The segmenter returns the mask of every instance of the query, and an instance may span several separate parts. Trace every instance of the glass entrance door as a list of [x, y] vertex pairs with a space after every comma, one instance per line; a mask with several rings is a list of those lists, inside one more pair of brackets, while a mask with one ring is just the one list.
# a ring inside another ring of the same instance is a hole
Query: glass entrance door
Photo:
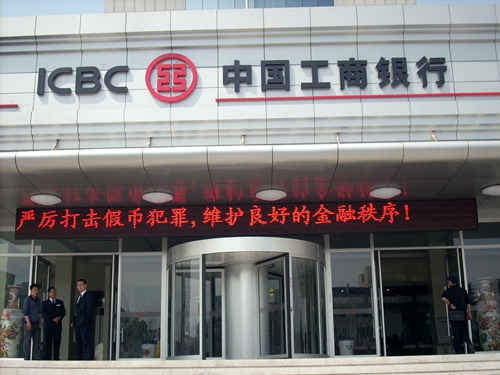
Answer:
[[260, 357], [288, 357], [290, 353], [290, 346], [288, 327], [289, 318], [288, 299], [288, 277], [286, 257], [281, 257], [279, 259], [259, 265], [258, 271], [259, 283], [259, 306], [260, 348]]
[[206, 270], [205, 277], [205, 342], [204, 349], [206, 358], [223, 358], [223, 282], [223, 270]]
[[87, 282], [87, 289], [92, 295], [94, 299], [94, 311], [91, 331], [94, 360], [107, 360], [114, 357], [113, 347], [109, 344], [113, 331], [114, 317], [112, 300], [114, 275], [113, 256], [101, 256], [93, 255], [73, 256], [63, 255], [57, 256], [46, 255], [35, 257], [34, 280], [41, 285], [39, 296], [42, 302], [47, 299], [47, 288], [56, 287], [57, 298], [63, 301], [66, 311], [66, 316], [62, 321], [62, 332], [60, 354], [60, 360], [71, 360], [77, 358], [76, 344], [74, 342], [74, 332], [70, 325], [77, 298], [76, 281], [84, 278]]
[[435, 323], [435, 314], [433, 293], [437, 291], [436, 287], [438, 280], [434, 277], [435, 273], [428, 250], [390, 250], [378, 252], [378, 275], [380, 282], [381, 315], [384, 322], [384, 339], [386, 355], [394, 356], [407, 355], [429, 355], [437, 351], [437, 337]]
[[173, 272], [172, 299], [172, 308], [173, 312], [172, 321], [172, 340], [173, 356], [177, 358], [186, 357], [186, 359], [202, 359], [200, 340], [200, 333], [201, 311], [202, 300], [201, 289], [201, 259], [198, 258], [190, 260], [182, 261], [175, 264]]

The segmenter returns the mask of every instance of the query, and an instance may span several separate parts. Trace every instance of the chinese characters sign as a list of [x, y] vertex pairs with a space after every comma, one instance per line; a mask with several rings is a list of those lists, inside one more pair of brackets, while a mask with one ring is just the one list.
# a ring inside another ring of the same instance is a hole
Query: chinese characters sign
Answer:
[[417, 231], [477, 229], [477, 213], [475, 200], [452, 201], [398, 202], [336, 203], [265, 204], [239, 205], [163, 206], [104, 208], [86, 208], [38, 209], [26, 208], [17, 210], [16, 225], [16, 239], [71, 238], [132, 237], [165, 236], [277, 235], [282, 234], [319, 234], [323, 233]]
[[[265, 91], [273, 89], [290, 91], [290, 67], [289, 60], [266, 60], [261, 62], [261, 90]], [[393, 58], [389, 61], [382, 56], [375, 67], [378, 73], [379, 87], [384, 87], [390, 83], [393, 88], [401, 84], [407, 87], [410, 85], [406, 57]], [[358, 60], [351, 58], [347, 60], [341, 60], [337, 61], [339, 73], [340, 89], [344, 90], [346, 86], [356, 86], [362, 89], [367, 88], [367, 60]], [[435, 82], [438, 87], [442, 87], [445, 82], [444, 74], [447, 70], [445, 63], [445, 58], [428, 58], [424, 56], [415, 65], [420, 69], [416, 72], [422, 83], [422, 87], [427, 87], [428, 83], [427, 72], [435, 73], [437, 79]], [[234, 65], [223, 65], [223, 85], [234, 84], [235, 92], [239, 92], [241, 84], [252, 84], [251, 65], [241, 65], [239, 60], [234, 60]], [[301, 67], [311, 71], [311, 82], [301, 82], [301, 89], [330, 89], [331, 82], [319, 82], [319, 68], [328, 68], [329, 60], [312, 60], [310, 61], [301, 61]]]

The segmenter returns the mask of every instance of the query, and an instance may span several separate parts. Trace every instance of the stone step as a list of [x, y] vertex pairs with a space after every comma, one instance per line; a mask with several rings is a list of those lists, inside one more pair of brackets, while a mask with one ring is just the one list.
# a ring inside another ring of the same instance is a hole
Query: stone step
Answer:
[[349, 375], [385, 374], [392, 375], [403, 374], [450, 375], [465, 374], [500, 375], [500, 352], [490, 352], [471, 355], [448, 355], [393, 357], [346, 357], [303, 359], [224, 360], [157, 360], [83, 361], [26, 361], [15, 359], [0, 359], [0, 374], [11, 375], [67, 375], [69, 371], [73, 375], [171, 375], [242, 375], [297, 374], [318, 375], [322, 374]]

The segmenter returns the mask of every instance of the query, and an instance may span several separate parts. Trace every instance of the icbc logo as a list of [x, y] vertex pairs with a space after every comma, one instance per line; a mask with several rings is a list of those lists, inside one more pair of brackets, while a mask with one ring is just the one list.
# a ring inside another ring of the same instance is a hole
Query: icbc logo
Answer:
[[171, 53], [160, 56], [151, 62], [147, 69], [145, 78], [148, 89], [154, 97], [162, 101], [171, 103], [180, 101], [184, 99], [192, 93], [197, 83], [197, 72], [195, 67], [191, 60], [180, 54]]

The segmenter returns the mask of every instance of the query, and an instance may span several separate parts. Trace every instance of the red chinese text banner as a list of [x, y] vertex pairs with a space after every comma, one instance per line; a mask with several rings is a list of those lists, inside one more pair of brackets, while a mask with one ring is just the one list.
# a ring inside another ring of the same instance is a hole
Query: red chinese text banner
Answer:
[[415, 201], [403, 202], [397, 201], [346, 203], [325, 203], [226, 205], [170, 206], [165, 205], [103, 208], [22, 208], [17, 210], [16, 223], [16, 239], [131, 237], [164, 236], [272, 235], [287, 234], [315, 234], [328, 233], [426, 231], [447, 230], [466, 230], [477, 229], [477, 212], [475, 200], [449, 200], [447, 201]]

